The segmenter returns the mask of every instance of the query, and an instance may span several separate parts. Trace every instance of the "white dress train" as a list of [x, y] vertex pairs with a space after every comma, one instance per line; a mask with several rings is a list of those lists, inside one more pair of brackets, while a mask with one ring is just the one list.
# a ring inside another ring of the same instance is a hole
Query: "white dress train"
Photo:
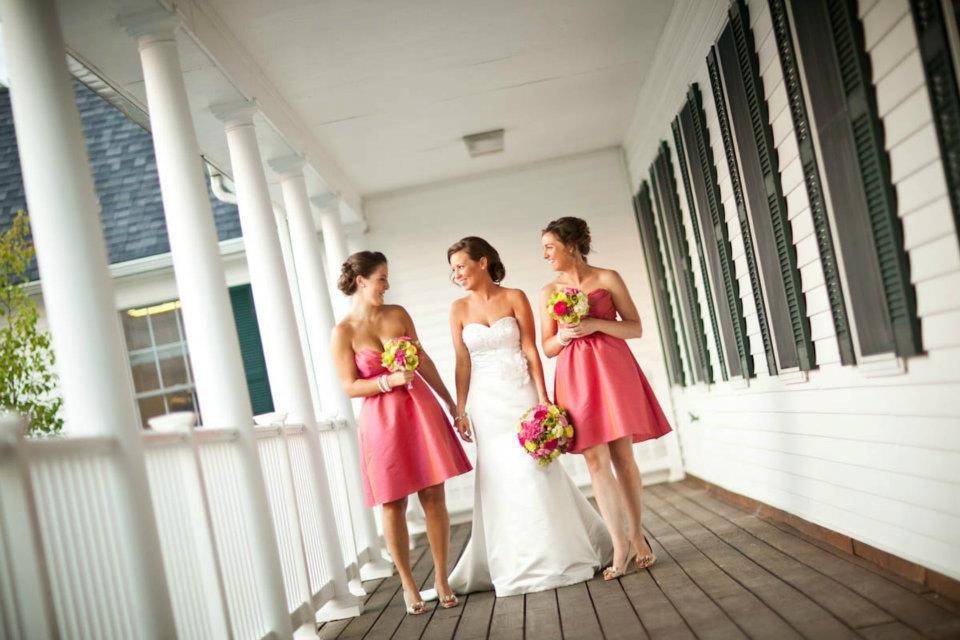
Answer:
[[519, 325], [514, 317], [504, 317], [490, 326], [474, 323], [463, 326], [463, 339], [471, 355], [471, 377], [467, 408], [472, 423], [477, 449], [472, 537], [448, 580], [456, 594], [495, 589], [497, 597], [547, 590], [591, 579], [599, 568], [610, 561], [613, 546], [601, 518], [580, 492], [558, 460], [543, 468], [524, 452], [516, 438], [520, 416], [538, 401], [520, 345]]

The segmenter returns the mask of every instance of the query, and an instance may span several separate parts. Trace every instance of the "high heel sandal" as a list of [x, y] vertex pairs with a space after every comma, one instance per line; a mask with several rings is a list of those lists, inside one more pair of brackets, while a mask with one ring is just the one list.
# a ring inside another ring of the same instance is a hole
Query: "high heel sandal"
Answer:
[[403, 598], [405, 605], [407, 614], [412, 615], [420, 615], [426, 612], [426, 605], [422, 599], [414, 601], [412, 603], [407, 600], [406, 592], [403, 592]]
[[605, 581], [610, 581], [621, 577], [625, 574], [628, 567], [635, 554], [628, 554], [624, 561], [623, 567], [619, 567], [614, 564], [604, 569], [602, 573], [602, 576]]
[[640, 555], [639, 550], [635, 558], [635, 563], [638, 570], [646, 569], [654, 565], [657, 559], [653, 551], [648, 539], [644, 534], [644, 539], [651, 552]]
[[439, 606], [445, 609], [453, 608], [459, 605], [459, 601], [456, 595], [452, 593], [444, 596], [438, 596]]

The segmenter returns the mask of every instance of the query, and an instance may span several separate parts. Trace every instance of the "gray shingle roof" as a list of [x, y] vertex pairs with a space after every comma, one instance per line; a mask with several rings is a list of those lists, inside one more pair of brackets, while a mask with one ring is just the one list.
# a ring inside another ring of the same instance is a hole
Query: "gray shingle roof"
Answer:
[[[131, 121], [122, 113], [78, 81], [74, 80], [76, 100], [80, 113], [92, 171], [101, 207], [101, 217], [110, 263], [116, 263], [168, 252], [169, 247], [164, 218], [153, 146], [150, 133]], [[20, 209], [27, 209], [11, 110], [9, 90], [0, 87], [0, 231], [9, 228], [11, 217]], [[217, 201], [211, 194], [210, 198], [220, 241], [238, 237], [241, 233], [236, 206]], [[37, 277], [36, 264], [30, 270], [31, 280]]]

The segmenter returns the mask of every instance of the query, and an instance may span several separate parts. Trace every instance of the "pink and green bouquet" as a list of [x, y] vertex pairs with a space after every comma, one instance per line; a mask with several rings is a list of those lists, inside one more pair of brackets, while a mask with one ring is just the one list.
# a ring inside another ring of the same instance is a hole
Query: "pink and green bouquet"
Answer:
[[562, 324], [573, 325], [579, 324], [582, 319], [589, 315], [589, 302], [586, 294], [574, 287], [563, 287], [555, 291], [549, 298], [547, 308], [550, 317]]
[[[402, 336], [386, 341], [382, 358], [382, 365], [390, 372], [408, 371], [416, 371], [420, 363], [419, 356], [419, 345], [414, 339], [408, 336]], [[407, 384], [407, 390], [412, 389], [412, 382]]]
[[518, 441], [528, 454], [532, 457], [542, 466], [547, 466], [571, 447], [574, 430], [564, 409], [554, 404], [538, 404], [527, 411], [521, 418], [518, 430]]

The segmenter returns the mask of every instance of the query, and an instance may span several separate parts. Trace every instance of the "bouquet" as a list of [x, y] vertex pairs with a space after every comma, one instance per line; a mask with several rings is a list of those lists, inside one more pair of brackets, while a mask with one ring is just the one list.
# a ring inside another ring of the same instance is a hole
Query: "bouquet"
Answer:
[[[406, 371], [415, 371], [419, 365], [419, 345], [410, 336], [401, 336], [387, 341], [382, 357], [382, 365], [390, 372]], [[412, 389], [412, 382], [407, 382], [407, 390]]]
[[549, 298], [547, 308], [550, 317], [560, 323], [571, 325], [579, 324], [582, 319], [589, 315], [589, 305], [587, 296], [577, 288], [565, 287], [555, 291]]
[[574, 432], [565, 410], [555, 404], [538, 404], [530, 409], [521, 417], [518, 432], [518, 441], [528, 454], [536, 460], [540, 466], [546, 466], [570, 448]]

